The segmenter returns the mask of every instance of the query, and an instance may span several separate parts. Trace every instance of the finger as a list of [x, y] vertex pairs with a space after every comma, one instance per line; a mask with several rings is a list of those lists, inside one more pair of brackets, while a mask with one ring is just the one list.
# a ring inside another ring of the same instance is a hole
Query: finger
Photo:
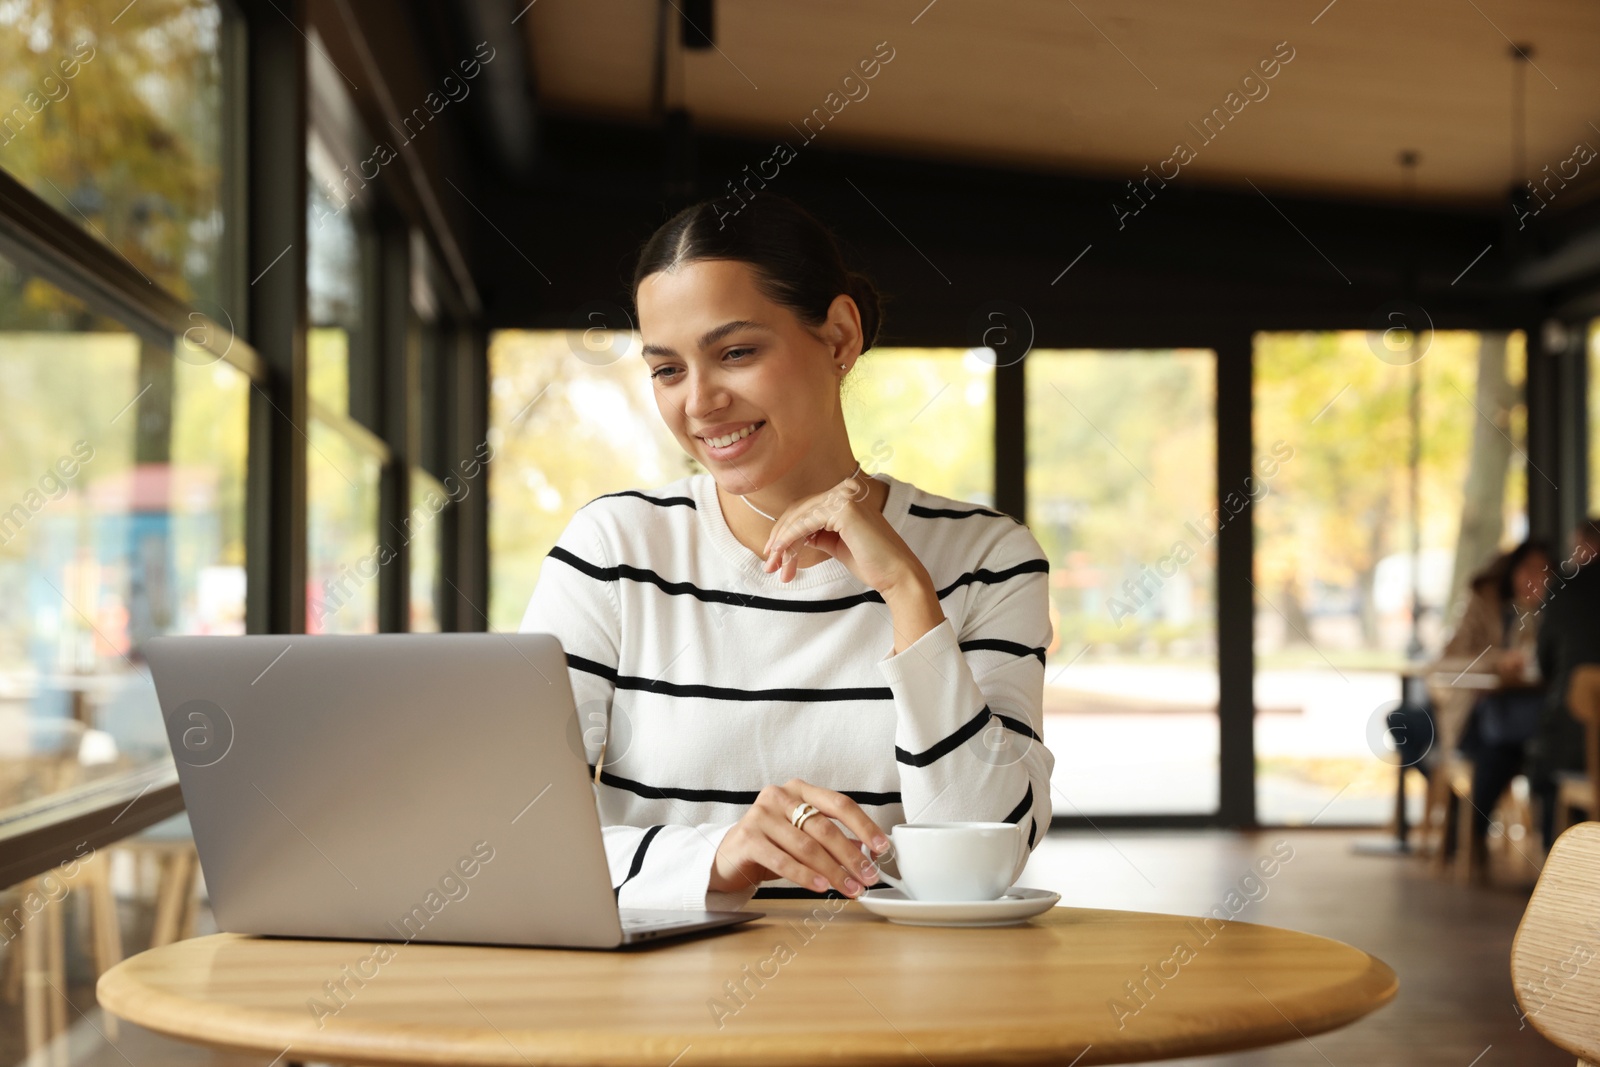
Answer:
[[826, 876], [802, 863], [773, 841], [767, 839], [756, 849], [756, 858], [761, 865], [773, 871], [775, 875], [786, 879], [798, 886], [808, 887], [820, 892], [826, 889], [830, 883]]
[[780, 538], [784, 536], [792, 509], [779, 515], [772, 528], [765, 543], [763, 550], [764, 555], [771, 556], [780, 543]]
[[823, 814], [842, 821], [860, 841], [866, 843], [875, 855], [885, 851], [889, 845], [888, 835], [870, 818], [852, 798], [839, 792], [798, 780], [792, 784], [803, 800], [816, 806]]
[[[768, 798], [768, 790], [764, 790], [746, 818], [738, 822], [742, 833], [735, 842], [739, 860], [769, 871], [772, 878], [785, 878], [798, 886], [808, 886], [819, 891], [828, 887], [827, 878], [816, 870], [812, 870], [786, 851], [771, 835], [773, 816]], [[734, 836], [731, 832], [725, 840], [733, 840]]]
[[831, 819], [837, 819], [876, 854], [887, 850], [891, 840], [856, 802], [842, 792], [806, 781], [801, 777], [794, 777], [781, 785], [767, 785], [755, 798], [755, 806], [778, 816], [794, 826], [794, 811], [804, 802]]
[[832, 886], [844, 895], [854, 897], [864, 889], [855, 869], [837, 861], [808, 830], [795, 827], [786, 821], [780, 825], [772, 825], [770, 830], [776, 843], [809, 870], [825, 877]]
[[784, 517], [774, 529], [768, 540], [766, 551], [768, 555], [785, 553], [796, 540], [808, 534], [814, 527], [792, 518]]
[[794, 549], [787, 545], [775, 545], [766, 558], [766, 566], [769, 572], [775, 571], [781, 574], [788, 564]]
[[791, 546], [797, 540], [824, 526], [827, 518], [827, 511], [818, 505], [816, 497], [797, 503], [779, 517], [769, 537], [765, 551], [768, 553]]
[[776, 786], [768, 786], [763, 789], [751, 811], [754, 817], [750, 821], [749, 830], [761, 843], [754, 851], [764, 865], [799, 886], [806, 886], [821, 891], [833, 882], [828, 870], [832, 865], [826, 858], [825, 852], [814, 851], [810, 858], [817, 861], [813, 864], [807, 864], [802, 845], [813, 840], [794, 826], [790, 817], [793, 810], [800, 802], [791, 790]]
[[764, 565], [765, 570], [769, 573], [777, 573], [781, 580], [788, 565], [789, 555], [787, 549], [774, 549], [768, 556]]
[[790, 782], [790, 787], [771, 785], [764, 787], [759, 793], [754, 807], [788, 820], [793, 812], [803, 801], [797, 789], [793, 788], [800, 780], [796, 779]]
[[[811, 803], [826, 823], [828, 815], [821, 806], [806, 798], [806, 791], [821, 793], [823, 801], [835, 796], [854, 806], [854, 801], [833, 790], [821, 789], [795, 777], [784, 785], [769, 785], [756, 796], [757, 828], [764, 837], [769, 838], [806, 869], [800, 877], [784, 876], [797, 885], [814, 885], [814, 878], [820, 877], [846, 896], [853, 896], [864, 888], [860, 862], [851, 862], [847, 852], [842, 863], [807, 830], [794, 824], [792, 813], [803, 803]], [[827, 828], [843, 839], [834, 824], [827, 822]], [[859, 884], [852, 889], [846, 883], [851, 877]], [[805, 823], [819, 822], [814, 815]]]
[[808, 819], [801, 830], [816, 838], [840, 866], [850, 872], [863, 884], [872, 884], [878, 881], [878, 875], [875, 865], [861, 850], [861, 842], [848, 838], [832, 819], [825, 817]]
[[713, 866], [713, 882], [717, 881], [717, 872], [723, 872], [721, 883], [736, 893], [746, 887], [758, 889], [759, 883], [786, 876], [761, 861], [771, 857], [775, 850], [761, 828], [761, 812], [753, 805], [722, 839]]

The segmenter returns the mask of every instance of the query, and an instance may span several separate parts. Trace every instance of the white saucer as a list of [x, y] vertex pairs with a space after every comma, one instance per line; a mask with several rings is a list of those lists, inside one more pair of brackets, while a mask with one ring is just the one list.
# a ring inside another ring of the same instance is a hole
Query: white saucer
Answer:
[[920, 901], [908, 898], [901, 890], [892, 887], [872, 888], [856, 898], [868, 911], [896, 923], [908, 925], [981, 927], [1017, 924], [1052, 908], [1060, 899], [1060, 893], [1014, 886], [998, 899], [985, 901]]

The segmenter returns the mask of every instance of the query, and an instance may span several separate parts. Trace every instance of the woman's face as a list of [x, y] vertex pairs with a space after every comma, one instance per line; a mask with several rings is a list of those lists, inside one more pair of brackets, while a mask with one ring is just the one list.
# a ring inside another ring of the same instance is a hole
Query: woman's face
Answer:
[[1529, 552], [1519, 563], [1513, 574], [1513, 591], [1519, 601], [1525, 604], [1537, 603], [1543, 600], [1546, 594], [1549, 582], [1548, 558], [1540, 552]]
[[636, 295], [644, 352], [659, 413], [682, 447], [732, 493], [750, 493], [782, 477], [806, 457], [816, 440], [843, 427], [839, 406], [839, 362], [851, 365], [859, 352], [859, 311], [847, 296], [836, 297], [824, 326], [812, 332], [789, 310], [770, 301], [757, 289], [750, 265], [732, 260], [701, 260], [673, 272], [662, 271], [645, 277]]

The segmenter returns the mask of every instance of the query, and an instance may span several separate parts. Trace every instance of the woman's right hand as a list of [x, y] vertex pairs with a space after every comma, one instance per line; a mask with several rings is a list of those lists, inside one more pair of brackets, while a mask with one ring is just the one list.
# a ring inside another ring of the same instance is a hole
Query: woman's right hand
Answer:
[[[786, 878], [797, 885], [822, 891], [831, 886], [851, 898], [879, 879], [873, 862], [860, 852], [860, 843], [868, 842], [875, 857], [889, 848], [888, 837], [849, 796], [795, 778], [782, 786], [769, 785], [759, 793], [756, 801], [723, 837], [713, 862], [709, 890], [734, 893], [774, 878]], [[806, 819], [804, 827], [796, 828], [789, 817], [801, 802], [815, 806], [820, 814]], [[852, 841], [833, 820], [838, 819], [858, 838]]]

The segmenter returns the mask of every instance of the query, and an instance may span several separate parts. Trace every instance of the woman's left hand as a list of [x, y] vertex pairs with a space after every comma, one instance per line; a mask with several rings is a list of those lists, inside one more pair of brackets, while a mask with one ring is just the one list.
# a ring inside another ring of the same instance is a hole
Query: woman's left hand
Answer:
[[782, 582], [792, 581], [798, 570], [799, 549], [808, 545], [819, 549], [841, 562], [854, 577], [881, 593], [925, 572], [920, 561], [880, 511], [870, 505], [870, 491], [865, 479], [852, 476], [825, 492], [798, 501], [780, 514], [764, 549], [766, 573], [779, 571]]

